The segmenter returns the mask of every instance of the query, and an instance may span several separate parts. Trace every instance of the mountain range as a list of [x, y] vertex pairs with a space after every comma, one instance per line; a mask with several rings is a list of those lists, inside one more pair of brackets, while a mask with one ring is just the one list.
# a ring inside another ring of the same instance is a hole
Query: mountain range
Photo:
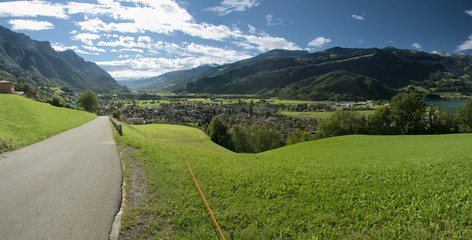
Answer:
[[28, 83], [36, 86], [59, 87], [66, 87], [70, 89], [83, 91], [89, 89], [96, 92], [107, 92], [120, 88], [120, 86], [113, 77], [112, 77], [95, 63], [86, 61], [71, 50], [60, 52], [56, 52], [48, 41], [39, 41], [33, 40], [24, 34], [14, 32], [4, 27], [0, 26], [0, 78], [11, 79], [23, 83]]
[[265, 97], [280, 97], [290, 99], [315, 100], [348, 100], [371, 99], [389, 99], [399, 91], [416, 91], [426, 96], [435, 97], [449, 93], [458, 93], [469, 96], [472, 91], [472, 56], [462, 54], [448, 55], [444, 53], [429, 53], [413, 50], [402, 50], [391, 47], [362, 49], [336, 47], [322, 51], [311, 53], [304, 51], [273, 50], [252, 58], [229, 64], [218, 66], [204, 66], [188, 70], [167, 73], [154, 78], [143, 80], [134, 85], [126, 84], [132, 88], [161, 91], [168, 91], [194, 93], [227, 94], [255, 94]]

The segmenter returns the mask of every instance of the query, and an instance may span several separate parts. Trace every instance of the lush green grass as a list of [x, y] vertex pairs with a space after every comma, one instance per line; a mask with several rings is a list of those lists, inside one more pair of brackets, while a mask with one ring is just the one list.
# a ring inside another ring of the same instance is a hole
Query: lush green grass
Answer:
[[[142, 239], [218, 239], [218, 234], [193, 182], [180, 152], [158, 142], [167, 141], [181, 148], [186, 157], [227, 239], [230, 229], [234, 231], [236, 239], [429, 239], [472, 239], [472, 144], [472, 134], [463, 134], [432, 136], [346, 136], [301, 143], [258, 154], [239, 154], [208, 151], [208, 146], [188, 143], [179, 144], [179, 137], [183, 142], [190, 141], [192, 135], [183, 132], [169, 137], [162, 133], [175, 131], [181, 127], [145, 125], [139, 127], [140, 131], [147, 131], [146, 136], [124, 125], [124, 137], [116, 136], [117, 142], [139, 148], [138, 152], [132, 154], [145, 168], [148, 187], [147, 194], [139, 206], [127, 209], [124, 217], [123, 230], [139, 226], [138, 236]], [[158, 131], [163, 132], [150, 137], [148, 133]]]
[[97, 117], [96, 115], [87, 112], [63, 108], [54, 107], [49, 104], [33, 101], [20, 96], [14, 95], [0, 94], [0, 139], [0, 152], [7, 151], [23, 147], [50, 137], [64, 131], [83, 124]]
[[230, 153], [230, 151], [212, 142], [208, 136], [202, 131], [200, 129], [186, 126], [166, 124], [154, 124], [152, 125], [137, 125], [132, 127], [137, 129], [141, 132], [147, 137], [149, 137], [160, 142], [168, 144], [172, 146], [177, 147], [185, 146], [200, 149], [204, 149], [209, 151]]

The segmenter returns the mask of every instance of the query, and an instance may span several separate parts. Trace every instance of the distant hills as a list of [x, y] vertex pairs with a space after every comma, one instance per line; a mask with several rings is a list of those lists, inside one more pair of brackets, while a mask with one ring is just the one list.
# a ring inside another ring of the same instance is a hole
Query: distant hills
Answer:
[[311, 53], [303, 51], [273, 50], [246, 60], [220, 66], [206, 66], [188, 70], [169, 73], [153, 78], [145, 80], [135, 86], [127, 85], [133, 88], [141, 89], [195, 93], [228, 94], [256, 94], [260, 96], [310, 100], [349, 100], [372, 99], [388, 99], [399, 91], [416, 91], [426, 96], [435, 97], [449, 93], [470, 95], [472, 91], [472, 56], [460, 54], [452, 55], [426, 53], [413, 50], [402, 50], [390, 47], [380, 49], [376, 48], [363, 49], [345, 48], [336, 47], [319, 52]]
[[73, 51], [69, 50], [62, 52], [56, 52], [51, 46], [49, 42], [33, 40], [24, 34], [14, 32], [4, 27], [0, 26], [0, 78], [13, 79], [23, 83], [29, 83], [35, 86], [62, 87], [68, 87], [69, 89], [82, 90], [90, 89], [95, 92], [107, 92], [121, 87], [108, 73], [92, 62], [87, 62]]

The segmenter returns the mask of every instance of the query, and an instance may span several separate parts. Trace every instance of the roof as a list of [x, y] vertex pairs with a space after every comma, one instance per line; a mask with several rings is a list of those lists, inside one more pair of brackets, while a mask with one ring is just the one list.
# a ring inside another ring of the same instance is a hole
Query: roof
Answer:
[[12, 83], [12, 82], [4, 80], [0, 80], [0, 84]]

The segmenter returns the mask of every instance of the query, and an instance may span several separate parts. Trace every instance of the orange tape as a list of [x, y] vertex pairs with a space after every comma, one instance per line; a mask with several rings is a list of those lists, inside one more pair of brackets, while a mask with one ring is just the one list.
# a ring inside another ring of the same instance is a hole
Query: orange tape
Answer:
[[[207, 207], [208, 211], [209, 211], [214, 222], [223, 240], [225, 240], [225, 238], [214, 216], [210, 208], [198, 183], [193, 173], [185, 156], [182, 150], [180, 149], [179, 149], [191, 174], [196, 185]], [[173, 149], [177, 150], [178, 149], [164, 142], [161, 142], [165, 145]]]
[[225, 238], [214, 216], [206, 200], [202, 191], [199, 186], [197, 181], [194, 175], [182, 150], [180, 150], [185, 161], [191, 174], [198, 189], [205, 203], [218, 230], [223, 240], [225, 240]]

